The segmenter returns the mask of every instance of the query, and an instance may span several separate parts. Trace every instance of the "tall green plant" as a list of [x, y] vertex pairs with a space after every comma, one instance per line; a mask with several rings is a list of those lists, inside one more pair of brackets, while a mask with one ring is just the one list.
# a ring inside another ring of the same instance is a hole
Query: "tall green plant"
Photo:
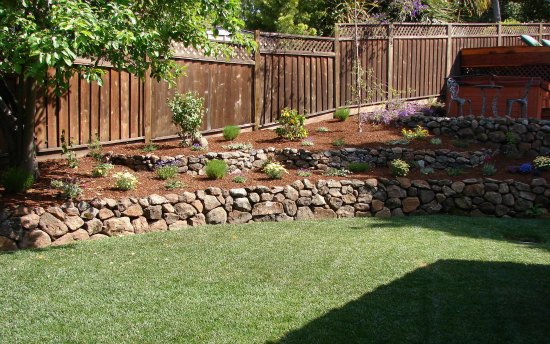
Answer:
[[179, 136], [183, 139], [190, 139], [192, 140], [200, 137], [200, 130], [204, 113], [204, 99], [194, 92], [188, 92], [184, 94], [176, 93], [172, 99], [167, 102], [172, 112], [172, 122], [177, 127]]

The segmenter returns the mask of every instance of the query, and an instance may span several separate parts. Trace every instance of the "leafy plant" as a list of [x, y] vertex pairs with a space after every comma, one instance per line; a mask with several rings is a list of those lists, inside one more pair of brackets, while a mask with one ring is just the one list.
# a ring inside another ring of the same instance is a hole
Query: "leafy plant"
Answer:
[[182, 182], [178, 180], [174, 179], [167, 181], [164, 186], [166, 190], [170, 190], [179, 189], [186, 187], [186, 185]]
[[224, 139], [228, 141], [232, 141], [238, 137], [241, 131], [240, 127], [239, 127], [235, 125], [227, 125], [229, 126], [225, 126], [223, 130], [223, 135]]
[[195, 143], [189, 148], [193, 151], [204, 151], [208, 149], [208, 147], [204, 146], [203, 146], [199, 143]]
[[447, 169], [447, 174], [450, 176], [458, 176], [462, 174], [463, 172], [461, 168], [453, 167]]
[[102, 162], [103, 160], [102, 146], [98, 134], [95, 134], [94, 138], [89, 142], [88, 147], [89, 152], [88, 155], [93, 159], [98, 162]]
[[239, 150], [243, 151], [252, 149], [253, 147], [254, 146], [250, 143], [231, 143], [227, 145], [224, 145], [223, 148], [230, 150]]
[[113, 169], [113, 165], [109, 163], [98, 163], [92, 170], [92, 176], [96, 178], [101, 177], [106, 177], [109, 173], [110, 170]]
[[324, 173], [325, 176], [340, 177], [345, 177], [352, 173], [351, 172], [351, 171], [341, 168], [340, 169], [332, 167], [329, 167]]
[[439, 138], [435, 137], [430, 140], [430, 144], [435, 145], [440, 145], [442, 144], [442, 140]]
[[66, 199], [74, 199], [79, 197], [82, 193], [82, 189], [77, 179], [75, 178], [69, 178], [71, 179], [59, 180], [52, 180], [50, 184], [52, 188], [60, 191], [62, 197]]
[[63, 130], [60, 138], [62, 155], [66, 158], [68, 166], [71, 168], [77, 168], [79, 165], [79, 160], [78, 160], [74, 151], [72, 139], [67, 140], [65, 135], [65, 131]]
[[312, 171], [308, 169], [300, 169], [295, 173], [300, 177], [310, 177], [312, 175]]
[[144, 152], [152, 152], [158, 150], [158, 145], [151, 143], [147, 144], [142, 148], [143, 153]]
[[223, 160], [213, 159], [215, 160], [210, 160], [207, 164], [205, 170], [205, 172], [209, 179], [221, 179], [227, 174], [228, 168], [227, 163]]
[[404, 177], [405, 176], [409, 173], [410, 169], [410, 165], [406, 162], [403, 160], [399, 159], [395, 159], [390, 162], [390, 167], [391, 171], [394, 176], [400, 176]]
[[543, 214], [543, 210], [541, 206], [538, 204], [534, 204], [534, 205], [528, 208], [525, 212], [526, 216], [533, 218], [535, 218], [539, 217]]
[[348, 166], [348, 168], [351, 172], [356, 173], [366, 172], [370, 171], [371, 167], [370, 163], [366, 162], [351, 162]]
[[178, 167], [173, 165], [166, 165], [156, 169], [156, 173], [158, 178], [162, 180], [168, 180], [174, 178], [178, 173]]
[[525, 164], [521, 164], [518, 169], [518, 172], [522, 174], [528, 174], [533, 172], [533, 165], [530, 163], [523, 163]]
[[204, 113], [204, 99], [194, 92], [188, 92], [184, 94], [176, 93], [172, 99], [167, 102], [172, 112], [172, 123], [177, 127], [179, 136], [183, 139], [189, 139], [193, 140], [200, 137], [200, 133], [199, 131], [201, 126]]
[[323, 127], [318, 127], [316, 130], [316, 132], [322, 133], [329, 132], [331, 131], [326, 127], [322, 126]]
[[420, 173], [424, 175], [429, 175], [434, 173], [434, 169], [430, 167], [425, 167], [420, 169]]
[[131, 173], [127, 172], [119, 172], [112, 175], [115, 180], [115, 188], [121, 190], [126, 191], [135, 189], [137, 185], [138, 181], [137, 177]]
[[452, 145], [458, 148], [467, 148], [471, 145], [470, 141], [462, 139], [456, 139], [452, 141]]
[[275, 129], [276, 134], [280, 137], [291, 141], [295, 140], [302, 139], [308, 136], [307, 131], [305, 127], [305, 116], [298, 113], [298, 111], [286, 108], [282, 110], [282, 111], [278, 121], [279, 127]]
[[419, 125], [417, 126], [416, 126], [414, 130], [408, 130], [404, 127], [401, 132], [403, 137], [407, 140], [411, 141], [417, 139], [423, 139], [429, 136], [429, 132], [428, 130], [423, 128], [423, 127]]
[[33, 174], [23, 169], [16, 167], [11, 167], [5, 171], [2, 177], [2, 184], [6, 192], [11, 194], [23, 192], [31, 188], [35, 180]]
[[345, 121], [349, 118], [350, 114], [350, 112], [349, 108], [338, 108], [335, 112], [333, 118], [336, 119], [340, 121]]
[[332, 145], [336, 147], [342, 147], [346, 145], [345, 139], [343, 138], [339, 138], [332, 142]]
[[244, 183], [248, 180], [247, 179], [245, 176], [241, 175], [237, 175], [233, 177], [232, 181], [235, 183]]
[[518, 143], [518, 139], [516, 135], [515, 135], [513, 131], [508, 131], [505, 133], [506, 141], [507, 143], [512, 145], [516, 145]]
[[544, 156], [538, 156], [533, 160], [533, 164], [535, 168], [542, 170], [546, 170], [550, 169], [550, 157]]
[[494, 175], [497, 171], [497, 170], [494, 164], [486, 163], [485, 163], [482, 168], [482, 172], [484, 176], [490, 176]]
[[312, 139], [311, 138], [307, 138], [303, 140], [302, 139], [301, 145], [304, 146], [314, 146], [314, 143]]
[[289, 172], [280, 163], [271, 161], [265, 164], [262, 170], [270, 179], [282, 179], [283, 175]]

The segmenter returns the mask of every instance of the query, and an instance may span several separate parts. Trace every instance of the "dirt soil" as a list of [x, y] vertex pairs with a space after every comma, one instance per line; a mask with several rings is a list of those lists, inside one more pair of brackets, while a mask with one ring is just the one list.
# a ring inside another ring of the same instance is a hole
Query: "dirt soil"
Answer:
[[[152, 194], [180, 193], [184, 191], [193, 191], [206, 188], [214, 185], [226, 189], [260, 185], [267, 186], [284, 186], [304, 177], [298, 177], [295, 170], [291, 170], [280, 180], [270, 180], [261, 172], [251, 171], [244, 174], [247, 180], [243, 185], [232, 181], [233, 176], [229, 175], [220, 180], [213, 181], [204, 176], [191, 176], [182, 173], [176, 178], [186, 185], [183, 189], [167, 190], [163, 187], [167, 182], [157, 179], [154, 172], [135, 172], [125, 166], [115, 166], [111, 173], [127, 171], [137, 176], [139, 183], [136, 190], [125, 192], [113, 189], [113, 178], [93, 178], [90, 173], [96, 161], [88, 157], [80, 159], [80, 166], [76, 170], [68, 167], [65, 160], [61, 159], [39, 162], [40, 177], [31, 189], [24, 194], [6, 195], [0, 187], [0, 207], [14, 207], [19, 205], [32, 206], [46, 206], [56, 204], [64, 201], [58, 197], [58, 191], [50, 188], [50, 180], [64, 178], [78, 178], [84, 191], [80, 199], [89, 200], [97, 197], [118, 199], [126, 197], [142, 197]], [[364, 125], [363, 133], [358, 132], [356, 118], [350, 118], [347, 122], [328, 121], [307, 125], [309, 136], [314, 142], [314, 146], [304, 147], [298, 142], [281, 141], [272, 130], [242, 133], [234, 142], [250, 142], [255, 149], [271, 147], [280, 148], [302, 148], [312, 151], [336, 149], [331, 143], [337, 139], [344, 138], [346, 147], [365, 148], [376, 148], [386, 146], [386, 141], [402, 139], [400, 128], [393, 126]], [[530, 160], [526, 159], [512, 161], [498, 155], [493, 161], [499, 171], [491, 178], [499, 180], [513, 179], [529, 183], [534, 176], [513, 174], [506, 172], [507, 165], [517, 166]], [[466, 170], [459, 176], [448, 176], [447, 171], [437, 171], [429, 176], [423, 175], [415, 168], [406, 176], [411, 179], [440, 179], [459, 180], [482, 177], [482, 168]], [[321, 179], [364, 179], [380, 177], [392, 178], [390, 169], [380, 167], [371, 169], [368, 173], [357, 173], [344, 177], [329, 177], [316, 170], [308, 179], [314, 181]], [[430, 145], [429, 140], [415, 141], [408, 145], [402, 147], [418, 149], [440, 149], [444, 148], [456, 151], [471, 151], [483, 148], [482, 144], [473, 144], [466, 148], [453, 147], [451, 137], [439, 136], [443, 142], [440, 146]], [[206, 152], [197, 152], [179, 146], [179, 140], [158, 143], [159, 149], [153, 153], [158, 156], [169, 155], [200, 155]], [[142, 154], [143, 143], [113, 147], [104, 150], [118, 153], [135, 154]], [[228, 151], [222, 147], [228, 143], [221, 137], [209, 137], [209, 151], [216, 152]], [[324, 133], [317, 132], [316, 128], [325, 126], [331, 131]]]

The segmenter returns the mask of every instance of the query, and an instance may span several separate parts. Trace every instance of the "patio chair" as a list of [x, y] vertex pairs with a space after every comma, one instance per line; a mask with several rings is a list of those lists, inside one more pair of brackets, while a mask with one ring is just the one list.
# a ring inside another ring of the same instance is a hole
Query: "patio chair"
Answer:
[[533, 78], [531, 78], [527, 84], [524, 90], [524, 94], [522, 98], [514, 99], [507, 99], [507, 116], [510, 117], [512, 109], [513, 104], [517, 102], [521, 105], [522, 115], [523, 119], [528, 117], [527, 113], [528, 103], [528, 95], [529, 91], [533, 84]]
[[469, 103], [469, 114], [472, 115], [472, 105], [470, 99], [461, 98], [458, 96], [459, 90], [459, 85], [456, 80], [452, 78], [448, 78], [446, 83], [447, 85], [447, 89], [451, 96], [451, 101], [447, 108], [447, 116], [449, 116], [450, 110], [453, 102], [456, 102], [458, 107], [459, 112], [459, 116], [463, 116], [463, 108], [465, 103]]

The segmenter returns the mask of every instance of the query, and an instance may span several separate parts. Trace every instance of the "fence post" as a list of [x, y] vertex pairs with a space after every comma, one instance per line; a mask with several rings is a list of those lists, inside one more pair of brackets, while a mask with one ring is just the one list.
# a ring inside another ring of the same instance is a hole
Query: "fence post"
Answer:
[[387, 68], [387, 100], [392, 100], [393, 80], [394, 51], [393, 46], [393, 31], [394, 27], [393, 24], [388, 24], [387, 28], [388, 30], [388, 45]]
[[144, 78], [144, 134], [146, 143], [150, 143], [152, 138], [152, 112], [153, 108], [152, 103], [153, 89], [152, 85], [153, 79], [150, 74], [150, 69], [148, 69]]
[[338, 24], [336, 24], [335, 29], [334, 52], [335, 52], [334, 67], [334, 109], [338, 108], [340, 105], [340, 65], [341, 61], [340, 52], [340, 43], [339, 36], [340, 36]]
[[447, 41], [446, 58], [447, 76], [450, 76], [452, 71], [452, 24], [447, 24]]
[[497, 41], [497, 46], [502, 46], [502, 25], [500, 21], [497, 25], [497, 32], [498, 36]]
[[255, 40], [257, 46], [254, 54], [255, 58], [254, 69], [254, 124], [254, 130], [258, 130], [260, 125], [261, 110], [260, 106], [261, 84], [260, 75], [261, 69], [260, 34], [260, 30], [255, 30], [254, 34]]
[[543, 23], [539, 23], [539, 40], [540, 42], [543, 38]]

